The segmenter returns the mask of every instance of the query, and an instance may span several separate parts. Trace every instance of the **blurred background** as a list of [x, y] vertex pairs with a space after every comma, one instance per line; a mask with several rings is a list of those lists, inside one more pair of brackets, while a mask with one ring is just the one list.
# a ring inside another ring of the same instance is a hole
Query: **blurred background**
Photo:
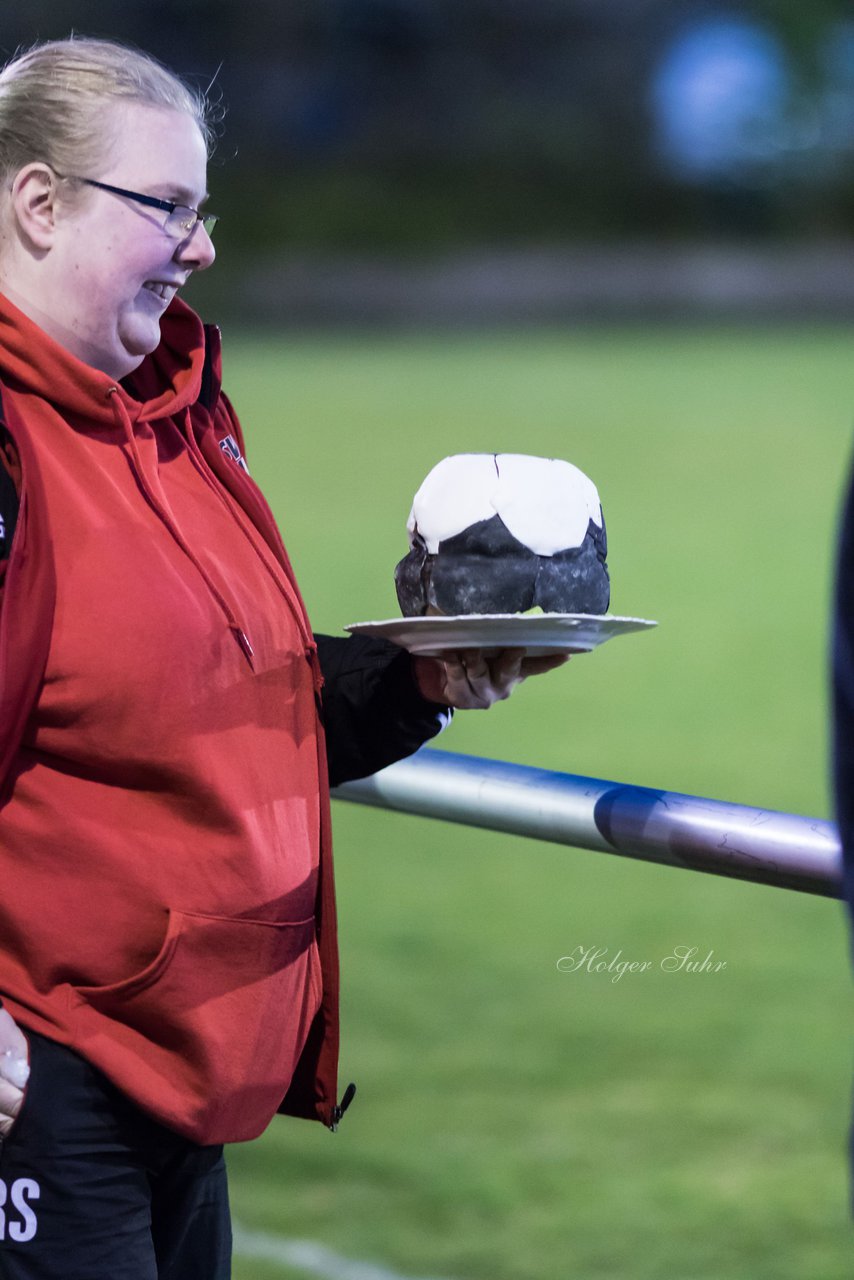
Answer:
[[[3, 50], [71, 31], [130, 39], [216, 95], [223, 113], [210, 174], [211, 208], [222, 214], [216, 267], [188, 286], [187, 297], [225, 332], [225, 383], [245, 423], [249, 464], [277, 513], [316, 627], [337, 633], [349, 622], [397, 614], [391, 569], [406, 550], [405, 523], [413, 492], [439, 458], [458, 451], [514, 451], [570, 458], [598, 483], [608, 527], [613, 612], [658, 619], [655, 633], [618, 640], [523, 688], [487, 715], [459, 715], [440, 743], [446, 749], [817, 816], [828, 816], [826, 654], [837, 510], [848, 467], [854, 387], [854, 16], [837, 0], [717, 4], [675, 0], [190, 0], [31, 1], [2, 10]], [[261, 1140], [230, 1151], [239, 1280], [315, 1276], [351, 1280], [842, 1280], [852, 1274], [847, 1175], [852, 1009], [846, 929], [839, 904], [818, 898], [337, 804], [335, 818], [344, 982], [342, 1083], [354, 1077], [360, 1090], [335, 1139], [309, 1124], [276, 1120]], [[556, 962], [582, 945], [653, 964], [645, 976], [559, 973]], [[727, 966], [706, 976], [662, 972], [659, 962], [682, 945]]]
[[854, 18], [844, 0], [764, 0], [728, 5], [695, 0], [386, 0], [256, 0], [248, 11], [234, 0], [142, 0], [128, 7], [110, 0], [32, 0], [25, 6], [5, 6], [2, 48], [78, 30], [121, 36], [149, 49], [221, 99], [225, 113], [210, 186], [221, 215], [221, 268], [200, 284], [200, 296], [220, 310], [282, 322], [556, 318], [706, 311], [837, 311], [852, 306], [854, 275], [846, 248], [854, 216]]

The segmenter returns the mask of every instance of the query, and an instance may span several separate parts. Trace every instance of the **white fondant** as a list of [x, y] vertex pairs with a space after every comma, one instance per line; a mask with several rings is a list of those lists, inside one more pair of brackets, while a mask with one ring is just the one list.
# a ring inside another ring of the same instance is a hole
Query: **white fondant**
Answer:
[[538, 555], [550, 556], [561, 550], [581, 545], [591, 519], [601, 527], [603, 522], [598, 493], [591, 479], [567, 461], [514, 454], [466, 454], [447, 457], [433, 468], [415, 495], [407, 526], [412, 544], [416, 528], [425, 543], [429, 554], [436, 554], [440, 542], [459, 533], [471, 525], [498, 514], [514, 537]]
[[426, 543], [428, 554], [437, 554], [439, 543], [480, 521], [492, 518], [496, 513], [492, 498], [497, 480], [497, 475], [494, 456], [490, 454], [462, 454], [445, 458], [432, 469], [415, 495], [407, 526], [411, 543], [415, 528]]
[[602, 516], [598, 493], [592, 481], [576, 467], [566, 461], [510, 454], [497, 456], [499, 481], [495, 496], [495, 507], [504, 523], [516, 539], [539, 555], [550, 556], [561, 550], [580, 546], [586, 536], [590, 519], [601, 526]]

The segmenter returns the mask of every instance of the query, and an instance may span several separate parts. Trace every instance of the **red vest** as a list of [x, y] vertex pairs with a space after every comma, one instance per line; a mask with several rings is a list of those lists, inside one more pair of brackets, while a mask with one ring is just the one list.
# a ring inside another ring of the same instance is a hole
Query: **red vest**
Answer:
[[334, 1124], [337, 1050], [337, 960], [325, 755], [318, 713], [320, 678], [313, 638], [283, 545], [266, 502], [241, 465], [241, 428], [220, 391], [218, 337], [177, 299], [164, 316], [161, 346], [132, 377], [133, 394], [69, 354], [0, 297], [0, 376], [3, 416], [22, 466], [21, 508], [0, 611], [0, 992], [14, 1018], [78, 1051], [156, 1119], [200, 1143], [242, 1140], [259, 1135], [286, 1097], [283, 1109]]

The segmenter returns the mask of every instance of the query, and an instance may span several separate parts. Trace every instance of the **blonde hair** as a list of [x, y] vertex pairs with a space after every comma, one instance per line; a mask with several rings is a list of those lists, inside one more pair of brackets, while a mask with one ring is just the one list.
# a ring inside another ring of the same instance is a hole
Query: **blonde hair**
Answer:
[[109, 116], [104, 107], [123, 101], [187, 112], [197, 123], [209, 152], [213, 141], [210, 105], [204, 93], [189, 86], [150, 55], [109, 40], [73, 36], [67, 39], [41, 43], [18, 55], [0, 71], [0, 182], [4, 183], [30, 161], [43, 161], [60, 174], [86, 174], [97, 166], [109, 147]]

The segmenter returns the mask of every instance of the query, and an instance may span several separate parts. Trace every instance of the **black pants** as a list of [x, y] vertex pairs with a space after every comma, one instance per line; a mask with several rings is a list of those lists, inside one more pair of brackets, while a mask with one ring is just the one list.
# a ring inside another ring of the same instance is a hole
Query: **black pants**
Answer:
[[71, 1051], [40, 1036], [30, 1033], [31, 1073], [23, 1108], [0, 1153], [0, 1276], [5, 1280], [229, 1280], [231, 1237], [223, 1147], [200, 1147], [158, 1124], [129, 1102], [103, 1075]]

